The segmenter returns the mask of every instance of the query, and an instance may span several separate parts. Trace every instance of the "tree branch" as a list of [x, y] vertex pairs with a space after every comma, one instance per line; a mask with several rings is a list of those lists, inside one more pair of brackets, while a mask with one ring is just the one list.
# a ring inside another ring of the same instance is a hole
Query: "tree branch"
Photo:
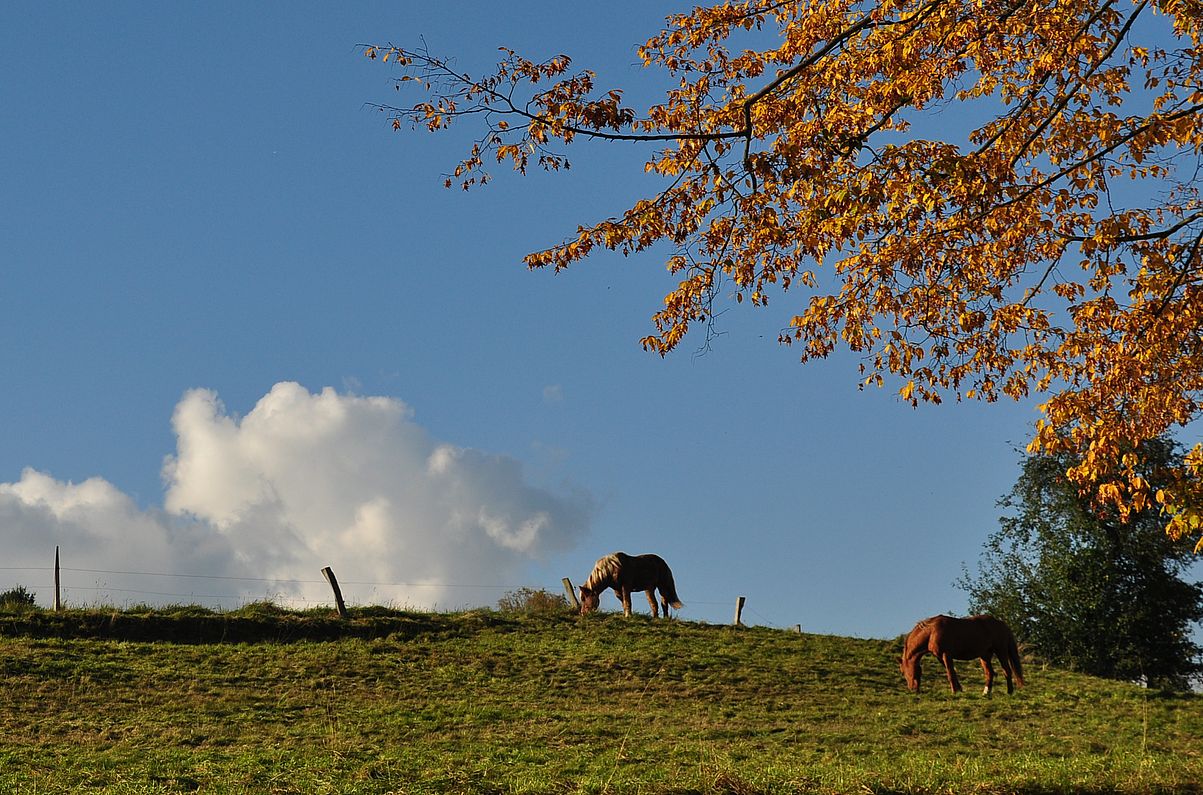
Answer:
[[1139, 343], [1147, 332], [1165, 311], [1174, 296], [1185, 280], [1187, 274], [1191, 269], [1191, 263], [1198, 257], [1201, 245], [1203, 245], [1203, 231], [1195, 239], [1179, 269], [1173, 282], [1157, 308], [1135, 336], [1135, 342]]
[[[1149, 1], [1141, 0], [1102, 56], [1081, 76], [1076, 79], [1072, 88], [1068, 89], [1064, 94], [1053, 106], [1043, 120], [1029, 135], [1022, 145], [1016, 150], [1011, 159], [1012, 169], [1023, 156], [1027, 150], [1040, 136], [1060, 113], [1077, 94], [1087, 80], [1108, 60], [1126, 36]], [[1102, 15], [1103, 11], [1110, 7], [1111, 3], [1107, 3], [1099, 9], [1085, 27], [1086, 29]]]

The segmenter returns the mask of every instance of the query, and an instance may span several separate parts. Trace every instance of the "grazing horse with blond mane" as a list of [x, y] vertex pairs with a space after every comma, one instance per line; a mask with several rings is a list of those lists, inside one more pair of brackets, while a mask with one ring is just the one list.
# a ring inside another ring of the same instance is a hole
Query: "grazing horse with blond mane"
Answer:
[[931, 652], [944, 666], [951, 691], [955, 693], [962, 690], [953, 661], [979, 659], [985, 675], [984, 694], [988, 696], [992, 690], [994, 675], [991, 658], [997, 656], [1006, 676], [1008, 693], [1014, 693], [1013, 678], [1021, 688], [1024, 684], [1021, 660], [1015, 639], [1009, 627], [1001, 620], [985, 615], [960, 618], [939, 615], [919, 621], [906, 638], [899, 666], [912, 692], [918, 692], [921, 678], [921, 658]]
[[631, 616], [631, 592], [645, 591], [654, 617], [660, 617], [654, 593], [658, 590], [665, 617], [670, 617], [669, 606], [680, 610], [682, 605], [677, 596], [671, 570], [662, 558], [654, 554], [632, 556], [617, 551], [598, 560], [587, 580], [580, 588], [581, 616], [598, 609], [601, 593], [611, 587], [622, 602], [625, 616]]

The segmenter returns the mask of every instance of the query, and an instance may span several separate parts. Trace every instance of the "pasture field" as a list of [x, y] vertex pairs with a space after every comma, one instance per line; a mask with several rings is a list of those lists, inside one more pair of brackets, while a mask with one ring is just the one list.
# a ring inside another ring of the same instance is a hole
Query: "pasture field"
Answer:
[[343, 624], [321, 613], [296, 614], [261, 605], [222, 615], [194, 609], [0, 613], [0, 793], [483, 793], [639, 793], [643, 795], [821, 793], [1203, 793], [1203, 696], [1171, 696], [1027, 663], [1028, 687], [1008, 697], [1003, 686], [984, 699], [980, 669], [967, 662], [960, 671], [967, 692], [952, 697], [930, 656], [924, 663], [924, 692], [909, 695], [896, 665], [899, 643], [633, 617], [510, 614], [486, 611], [430, 615], [361, 607]]

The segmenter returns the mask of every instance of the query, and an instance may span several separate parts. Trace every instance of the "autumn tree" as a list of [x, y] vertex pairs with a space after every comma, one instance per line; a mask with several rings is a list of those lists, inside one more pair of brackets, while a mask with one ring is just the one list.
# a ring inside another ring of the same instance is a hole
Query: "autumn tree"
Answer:
[[[1203, 670], [1203, 651], [1190, 636], [1203, 618], [1203, 584], [1186, 580], [1189, 549], [1165, 536], [1159, 512], [1150, 504], [1121, 522], [1115, 509], [1091, 504], [1064, 475], [1073, 463], [1062, 454], [1028, 456], [1013, 489], [998, 503], [1007, 511], [986, 544], [975, 577], [966, 573], [959, 585], [970, 594], [970, 611], [993, 614], [1007, 622], [1034, 655], [1049, 662], [1104, 677], [1128, 680], [1144, 679], [1152, 685], [1184, 690]], [[1154, 439], [1141, 446], [1141, 475], [1153, 485], [1159, 484], [1165, 474], [1182, 467], [1180, 450], [1169, 440]]]
[[[861, 384], [894, 387], [907, 402], [1039, 397], [1041, 413], [1029, 450], [1072, 457], [1071, 481], [1123, 517], [1157, 503], [1174, 536], [1203, 534], [1203, 446], [1194, 447], [1162, 488], [1154, 490], [1140, 474], [1140, 444], [1198, 417], [1203, 386], [1203, 205], [1198, 188], [1203, 161], [1203, 4], [1198, 0], [801, 0], [749, 0], [706, 5], [673, 17], [637, 50], [644, 66], [671, 80], [662, 101], [640, 110], [625, 105], [622, 90], [596, 86], [594, 72], [575, 68], [566, 54], [538, 61], [505, 49], [494, 70], [473, 76], [423, 48], [366, 46], [365, 55], [397, 66], [397, 91], [418, 93], [411, 104], [380, 105], [398, 130], [470, 124], [472, 142], [445, 182], [465, 189], [488, 182], [490, 164], [563, 170], [569, 145], [590, 139], [647, 143], [646, 195], [624, 211], [580, 226], [560, 242], [527, 255], [527, 266], [562, 271], [600, 247], [630, 254], [655, 248], [679, 282], [652, 316], [654, 328], [642, 346], [664, 356], [698, 325], [705, 327], [732, 301], [760, 307], [786, 297], [781, 336], [806, 362], [845, 347], [861, 358]], [[964, 136], [935, 134], [953, 121], [977, 120]]]

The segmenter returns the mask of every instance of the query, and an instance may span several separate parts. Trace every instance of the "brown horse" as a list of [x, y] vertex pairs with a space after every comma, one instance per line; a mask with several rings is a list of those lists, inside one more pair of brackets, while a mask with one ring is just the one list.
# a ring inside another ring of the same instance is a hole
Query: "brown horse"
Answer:
[[631, 592], [645, 591], [654, 617], [660, 617], [654, 594], [658, 588], [660, 595], [660, 601], [666, 618], [670, 617], [669, 606], [680, 610], [682, 605], [677, 596], [671, 570], [662, 558], [654, 554], [631, 556], [619, 551], [599, 559], [585, 583], [580, 588], [581, 616], [598, 609], [601, 593], [611, 587], [621, 600], [626, 617], [631, 615]]
[[955, 693], [962, 690], [953, 661], [979, 659], [985, 675], [984, 695], [990, 695], [994, 678], [991, 657], [997, 656], [1006, 676], [1008, 693], [1014, 693], [1012, 677], [1019, 686], [1024, 686], [1022, 665], [1014, 635], [1004, 622], [990, 616], [982, 615], [960, 618], [938, 615], [919, 622], [907, 636], [899, 666], [912, 692], [919, 692], [922, 657], [929, 652], [944, 664], [951, 691]]

